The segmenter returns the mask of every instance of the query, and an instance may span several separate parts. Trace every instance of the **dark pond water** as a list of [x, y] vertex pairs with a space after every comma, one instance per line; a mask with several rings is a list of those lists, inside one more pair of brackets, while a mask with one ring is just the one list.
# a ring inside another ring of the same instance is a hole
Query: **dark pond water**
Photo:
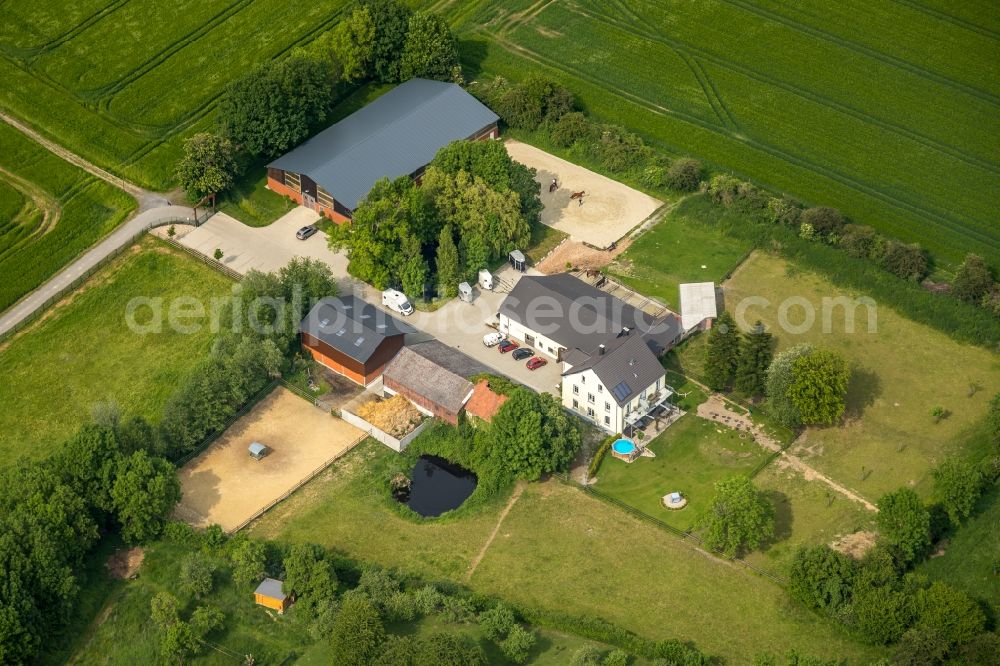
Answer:
[[396, 497], [421, 516], [433, 517], [458, 507], [472, 494], [477, 485], [477, 478], [474, 473], [440, 457], [426, 455], [420, 457], [414, 467], [411, 477], [411, 484], [407, 498], [405, 493]]

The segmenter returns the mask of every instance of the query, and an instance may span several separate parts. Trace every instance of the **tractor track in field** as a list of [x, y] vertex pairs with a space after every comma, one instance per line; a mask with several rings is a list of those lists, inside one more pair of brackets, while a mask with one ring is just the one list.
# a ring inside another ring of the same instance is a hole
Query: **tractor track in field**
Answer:
[[950, 23], [957, 27], [974, 32], [991, 39], [1000, 41], [1000, 33], [984, 27], [954, 16], [912, 0], [890, 0], [894, 2], [930, 16], [936, 19]]
[[499, 45], [514, 54], [532, 61], [543, 67], [587, 81], [628, 102], [636, 104], [660, 116], [676, 118], [681, 121], [696, 125], [723, 138], [738, 142], [795, 166], [805, 169], [854, 190], [893, 208], [921, 218], [930, 226], [946, 229], [970, 240], [987, 245], [994, 245], [997, 241], [995, 235], [978, 228], [973, 228], [913, 203], [899, 199], [878, 189], [832, 169], [820, 165], [781, 149], [743, 135], [737, 135], [725, 128], [705, 121], [686, 112], [670, 109], [630, 92], [617, 87], [615, 83], [589, 73], [565, 63], [554, 64], [551, 59], [518, 44], [512, 42], [502, 35], [481, 30], [482, 34], [492, 39]]
[[14, 57], [29, 61], [36, 59], [70, 40], [124, 5], [129, 0], [115, 0], [115, 1], [99, 9], [69, 30], [41, 45], [23, 49], [4, 49], [4, 52]]
[[[8, 183], [28, 199], [43, 215], [42, 222], [27, 236], [23, 240], [29, 240], [45, 234], [52, 230], [57, 225], [62, 213], [61, 207], [56, 199], [33, 183], [19, 176], [0, 166], [0, 172]], [[21, 212], [14, 218], [16, 222]]]
[[[893, 133], [976, 167], [1000, 175], [1000, 165], [987, 161], [960, 148], [895, 123], [876, 117], [865, 111], [839, 102], [827, 96], [790, 83], [719, 56], [699, 47], [667, 37], [657, 30], [644, 29], [601, 12], [575, 8], [569, 10], [591, 19], [607, 22], [625, 31], [663, 44], [676, 52], [687, 52], [690, 57], [696, 57], [761, 83], [775, 87], [814, 103]], [[636, 15], [635, 22], [647, 25], [651, 24]], [[704, 77], [711, 81], [706, 72]]]

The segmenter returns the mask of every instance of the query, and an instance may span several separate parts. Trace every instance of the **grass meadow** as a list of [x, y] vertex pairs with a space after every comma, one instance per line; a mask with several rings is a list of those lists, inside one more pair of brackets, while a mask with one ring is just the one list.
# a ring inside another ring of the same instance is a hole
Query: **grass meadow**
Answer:
[[[990, 398], [1000, 383], [1000, 359], [990, 351], [957, 343], [943, 334], [909, 320], [876, 302], [871, 331], [865, 307], [855, 308], [853, 332], [849, 332], [848, 308], [832, 307], [824, 318], [823, 298], [855, 298], [865, 295], [848, 292], [771, 254], [756, 251], [724, 285], [726, 307], [749, 327], [759, 318], [776, 337], [779, 351], [802, 341], [842, 351], [853, 367], [845, 423], [836, 427], [807, 429], [792, 449], [821, 471], [872, 501], [902, 485], [914, 486], [925, 497], [930, 491], [929, 469], [953, 453], [976, 453], [985, 440], [980, 429]], [[695, 366], [700, 363], [703, 346], [687, 346], [678, 359], [683, 367], [687, 353]], [[944, 408], [948, 415], [937, 424], [930, 412], [936, 405]], [[812, 326], [803, 326], [810, 311], [816, 315]], [[784, 313], [788, 327], [779, 326], [780, 313]]]
[[[212, 337], [207, 328], [196, 334], [183, 334], [165, 329], [163, 333], [141, 335], [133, 332], [125, 325], [125, 305], [134, 297], [165, 298], [189, 296], [207, 304], [211, 297], [228, 295], [231, 281], [200, 262], [148, 236], [130, 250], [94, 275], [87, 284], [0, 348], [0, 401], [7, 407], [0, 411], [0, 452], [7, 463], [20, 458], [40, 458], [48, 454], [90, 417], [91, 406], [98, 401], [115, 400], [125, 415], [136, 414], [155, 420], [175, 387], [208, 352]], [[136, 319], [145, 322], [140, 311]]]
[[1000, 264], [1000, 232], [993, 222], [990, 193], [1000, 185], [1000, 86], [997, 75], [1000, 39], [988, 26], [1000, 18], [995, 6], [973, 0], [951, 3], [941, 11], [926, 11], [911, 3], [883, 3], [876, 7], [860, 1], [813, 3], [807, 7], [767, 0], [757, 2], [612, 0], [582, 0], [576, 3], [534, 3], [529, 0], [482, 0], [445, 7], [463, 39], [463, 57], [479, 79], [496, 73], [518, 80], [528, 71], [540, 71], [567, 84], [594, 116], [627, 126], [667, 152], [694, 154], [714, 165], [811, 203], [837, 206], [854, 219], [906, 240], [921, 242], [946, 263], [957, 263], [966, 251], [975, 251]]
[[135, 201], [123, 192], [99, 180], [42, 148], [7, 124], [0, 123], [0, 176], [5, 180], [0, 190], [0, 312], [35, 288], [124, 221], [135, 208]]
[[[863, 662], [877, 651], [856, 644], [837, 632], [835, 626], [794, 606], [779, 586], [691, 548], [677, 539], [567, 485], [554, 481], [526, 485], [468, 582], [473, 591], [493, 594], [533, 608], [599, 616], [652, 639], [675, 637], [692, 641], [705, 652], [724, 657], [728, 663], [744, 663], [760, 651], [782, 652], [791, 647], [807, 654], [821, 653]], [[495, 527], [507, 497], [500, 497], [454, 519], [418, 521], [406, 518], [388, 506], [382, 480], [370, 472], [394, 453], [370, 441], [358, 447], [250, 527], [251, 535], [290, 542], [315, 541], [353, 558], [411, 571], [431, 580], [462, 580]]]

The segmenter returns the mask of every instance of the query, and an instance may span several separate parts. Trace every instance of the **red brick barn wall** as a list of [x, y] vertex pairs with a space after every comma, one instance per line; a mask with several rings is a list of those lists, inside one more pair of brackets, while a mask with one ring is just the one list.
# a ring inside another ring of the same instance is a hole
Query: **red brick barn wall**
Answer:
[[453, 412], [421, 395], [414, 392], [407, 387], [388, 377], [383, 377], [384, 386], [390, 390], [402, 395], [415, 404], [430, 412], [435, 416], [452, 424], [457, 426], [458, 420], [458, 414]]

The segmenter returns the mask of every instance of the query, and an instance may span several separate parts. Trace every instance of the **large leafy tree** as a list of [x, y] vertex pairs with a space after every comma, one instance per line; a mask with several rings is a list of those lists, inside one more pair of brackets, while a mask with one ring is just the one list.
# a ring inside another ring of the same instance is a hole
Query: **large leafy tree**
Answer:
[[401, 244], [402, 266], [399, 277], [403, 292], [414, 298], [423, 296], [429, 270], [427, 263], [423, 256], [420, 241], [415, 235], [410, 234], [405, 236]]
[[547, 394], [538, 394], [523, 388], [516, 388], [509, 393], [509, 398], [494, 417], [485, 436], [477, 439], [478, 454], [496, 468], [521, 479], [536, 480], [542, 475], [566, 469], [581, 446], [581, 435], [576, 425], [553, 397]]
[[408, 31], [399, 64], [401, 79], [405, 80], [415, 77], [461, 82], [461, 70], [459, 63], [457, 43], [447, 23], [438, 14], [427, 12], [417, 12], [409, 18]]
[[325, 45], [342, 66], [343, 79], [350, 83], [361, 81], [371, 76], [374, 56], [375, 28], [369, 7], [365, 6], [357, 6], [342, 19], [328, 34]]
[[122, 538], [128, 543], [142, 543], [158, 536], [171, 512], [181, 496], [180, 485], [175, 468], [167, 461], [161, 458], [149, 456], [145, 451], [137, 451], [120, 462], [115, 481], [111, 494], [117, 519], [121, 525]]
[[797, 599], [810, 608], [833, 614], [850, 601], [853, 582], [857, 571], [857, 565], [852, 559], [824, 545], [813, 546], [815, 547], [799, 549], [792, 564], [789, 581], [789, 591], [792, 597]]
[[339, 612], [333, 624], [330, 639], [332, 662], [344, 666], [366, 666], [373, 661], [386, 637], [383, 622], [375, 605], [363, 594], [352, 593], [345, 595]]
[[467, 279], [474, 281], [480, 269], [489, 268], [490, 258], [490, 250], [480, 231], [477, 230], [462, 237], [462, 262], [465, 267], [465, 275]]
[[923, 553], [930, 544], [931, 539], [930, 522], [930, 513], [918, 496], [912, 489], [904, 487], [883, 496], [878, 503], [879, 510], [876, 519], [879, 531], [883, 539], [896, 554], [899, 560], [904, 563], [913, 562], [917, 556]]
[[176, 175], [179, 183], [190, 201], [196, 202], [209, 195], [222, 193], [232, 186], [239, 168], [234, 146], [228, 138], [204, 132], [193, 135], [184, 144], [184, 153], [176, 168]]
[[362, 0], [360, 5], [368, 10], [374, 30], [374, 38], [372, 44], [372, 67], [374, 76], [381, 82], [400, 82], [400, 61], [406, 40], [411, 12], [407, 6], [395, 0]]
[[795, 359], [792, 368], [793, 379], [788, 388], [787, 396], [798, 411], [803, 424], [813, 424], [832, 425], [841, 418], [845, 410], [845, 402], [850, 374], [847, 364], [843, 356], [833, 350], [819, 349]]
[[767, 372], [772, 360], [773, 352], [773, 342], [772, 335], [766, 331], [762, 323], [758, 320], [753, 329], [744, 334], [735, 372], [734, 388], [743, 393], [750, 396], [762, 395], [766, 390]]
[[702, 520], [704, 542], [709, 548], [720, 551], [728, 557], [733, 557], [743, 550], [751, 550], [759, 546], [762, 541], [774, 533], [774, 517], [773, 507], [753, 485], [752, 481], [746, 476], [737, 476], [716, 483], [714, 497]]
[[339, 72], [332, 72], [329, 62], [300, 52], [282, 61], [261, 66], [235, 82], [229, 87], [219, 103], [218, 122], [224, 135], [236, 145], [252, 155], [269, 157], [282, 153], [300, 142], [326, 118], [333, 101]]
[[813, 349], [811, 345], [805, 344], [799, 344], [779, 353], [772, 362], [768, 370], [765, 390], [768, 400], [768, 413], [781, 423], [789, 427], [796, 427], [802, 424], [802, 418], [798, 408], [789, 397], [789, 389], [794, 379], [793, 367], [796, 360], [811, 353]]
[[734, 378], [739, 360], [740, 354], [740, 335], [732, 315], [724, 311], [718, 318], [709, 333], [706, 350], [705, 367], [704, 373], [706, 382], [710, 388], [718, 390], [725, 389]]
[[948, 458], [932, 471], [934, 482], [934, 495], [944, 508], [953, 524], [957, 526], [970, 516], [983, 489], [983, 479], [979, 469], [966, 461], [955, 458]]
[[296, 604], [310, 612], [320, 605], [333, 598], [337, 589], [338, 582], [331, 563], [327, 558], [325, 549], [315, 544], [297, 544], [292, 546], [283, 559], [285, 573], [284, 588], [285, 594], [293, 594], [296, 599]]
[[264, 578], [266, 573], [267, 551], [263, 542], [243, 536], [237, 536], [227, 544], [228, 558], [231, 564], [233, 581], [238, 585], [244, 587], [254, 586]]

